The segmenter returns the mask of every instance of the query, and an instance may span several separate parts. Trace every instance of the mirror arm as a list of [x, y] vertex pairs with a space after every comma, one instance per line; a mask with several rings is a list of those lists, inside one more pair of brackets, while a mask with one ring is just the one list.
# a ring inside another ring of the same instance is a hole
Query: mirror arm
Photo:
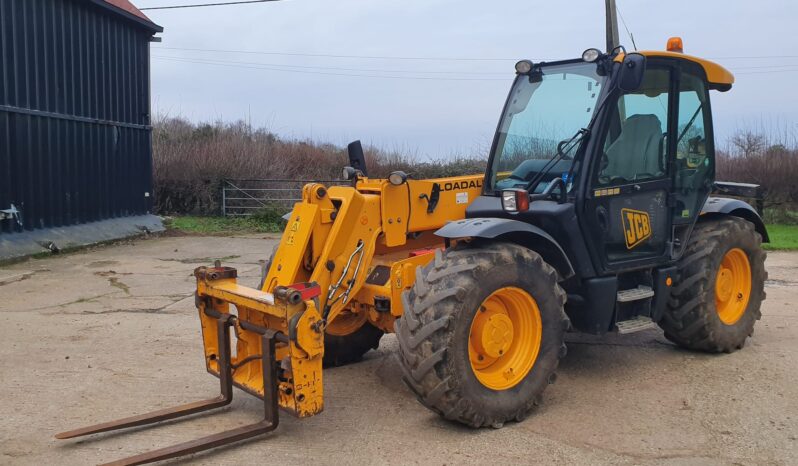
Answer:
[[551, 197], [552, 193], [557, 187], [561, 187], [564, 192], [565, 187], [563, 179], [559, 177], [552, 180], [549, 184], [544, 190], [544, 191], [538, 194], [530, 194], [530, 203], [538, 200], [545, 200]]

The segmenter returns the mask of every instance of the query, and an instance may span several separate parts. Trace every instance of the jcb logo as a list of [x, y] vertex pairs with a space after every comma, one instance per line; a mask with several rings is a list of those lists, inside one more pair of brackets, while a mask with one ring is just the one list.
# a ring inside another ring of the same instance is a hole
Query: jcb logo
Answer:
[[650, 216], [647, 212], [640, 211], [629, 209], [622, 209], [621, 212], [626, 244], [628, 249], [632, 249], [646, 240], [651, 236]]

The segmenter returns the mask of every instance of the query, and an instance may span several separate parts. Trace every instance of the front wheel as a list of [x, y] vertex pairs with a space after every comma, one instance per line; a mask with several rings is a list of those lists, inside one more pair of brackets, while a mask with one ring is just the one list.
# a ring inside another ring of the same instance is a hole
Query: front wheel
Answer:
[[442, 252], [437, 250], [435, 259], [418, 273], [414, 288], [403, 296], [404, 314], [395, 324], [405, 382], [416, 394], [421, 403], [445, 417], [474, 427], [489, 426], [499, 427], [508, 421], [524, 419], [539, 402], [542, 392], [554, 379], [559, 360], [565, 354], [564, 333], [569, 325], [564, 313], [565, 293], [559, 285], [557, 272], [536, 253], [515, 244], [495, 243], [482, 246], [461, 246]]

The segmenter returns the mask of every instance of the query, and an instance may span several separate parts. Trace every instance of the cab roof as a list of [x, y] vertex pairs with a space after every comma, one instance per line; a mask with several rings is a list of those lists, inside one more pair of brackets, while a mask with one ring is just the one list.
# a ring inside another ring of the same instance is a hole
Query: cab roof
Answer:
[[[730, 89], [735, 80], [734, 76], [729, 70], [718, 64], [712, 61], [689, 55], [679, 52], [656, 50], [646, 50], [637, 52], [647, 57], [656, 57], [669, 58], [693, 62], [702, 67], [705, 72], [710, 88], [715, 90], [726, 91]], [[615, 61], [623, 61], [623, 54], [622, 53], [615, 57]]]
[[734, 76], [729, 70], [718, 64], [712, 61], [689, 55], [683, 53], [666, 51], [658, 51], [645, 51], [639, 52], [648, 57], [663, 57], [681, 59], [691, 61], [698, 64], [704, 69], [709, 83], [725, 88], [726, 91], [731, 87], [735, 80]]

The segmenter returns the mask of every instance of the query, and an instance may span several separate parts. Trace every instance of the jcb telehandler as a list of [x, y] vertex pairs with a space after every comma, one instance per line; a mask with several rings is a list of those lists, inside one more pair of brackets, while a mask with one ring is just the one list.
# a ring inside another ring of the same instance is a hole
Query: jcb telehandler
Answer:
[[742, 347], [759, 317], [766, 271], [761, 243], [769, 238], [759, 214], [744, 201], [710, 196], [714, 188], [730, 193], [735, 185], [715, 183], [715, 154], [709, 91], [729, 91], [735, 78], [718, 64], [683, 53], [680, 38], [671, 38], [665, 51], [626, 52], [621, 46], [606, 53], [590, 48], [580, 58], [546, 63], [517, 62], [516, 77], [500, 118], [485, 175], [423, 180], [396, 171], [386, 179], [368, 179], [358, 143], [349, 146], [353, 166], [343, 170], [351, 186], [306, 185], [257, 290], [237, 283], [235, 269], [219, 265], [196, 268], [196, 298], [208, 371], [221, 380], [220, 397], [61, 434], [61, 439], [157, 422], [229, 404], [234, 386], [264, 400], [264, 421], [123, 460], [118, 464], [140, 464], [200, 451], [268, 432], [277, 426], [279, 408], [303, 418], [323, 410], [322, 366], [350, 363], [378, 345], [383, 333], [396, 332], [405, 382], [425, 406], [447, 418], [478, 428], [523, 420], [539, 402], [566, 351], [563, 334], [570, 329], [596, 334], [613, 331], [627, 333], [659, 325], [668, 339], [685, 348], [710, 352], [730, 352]]

